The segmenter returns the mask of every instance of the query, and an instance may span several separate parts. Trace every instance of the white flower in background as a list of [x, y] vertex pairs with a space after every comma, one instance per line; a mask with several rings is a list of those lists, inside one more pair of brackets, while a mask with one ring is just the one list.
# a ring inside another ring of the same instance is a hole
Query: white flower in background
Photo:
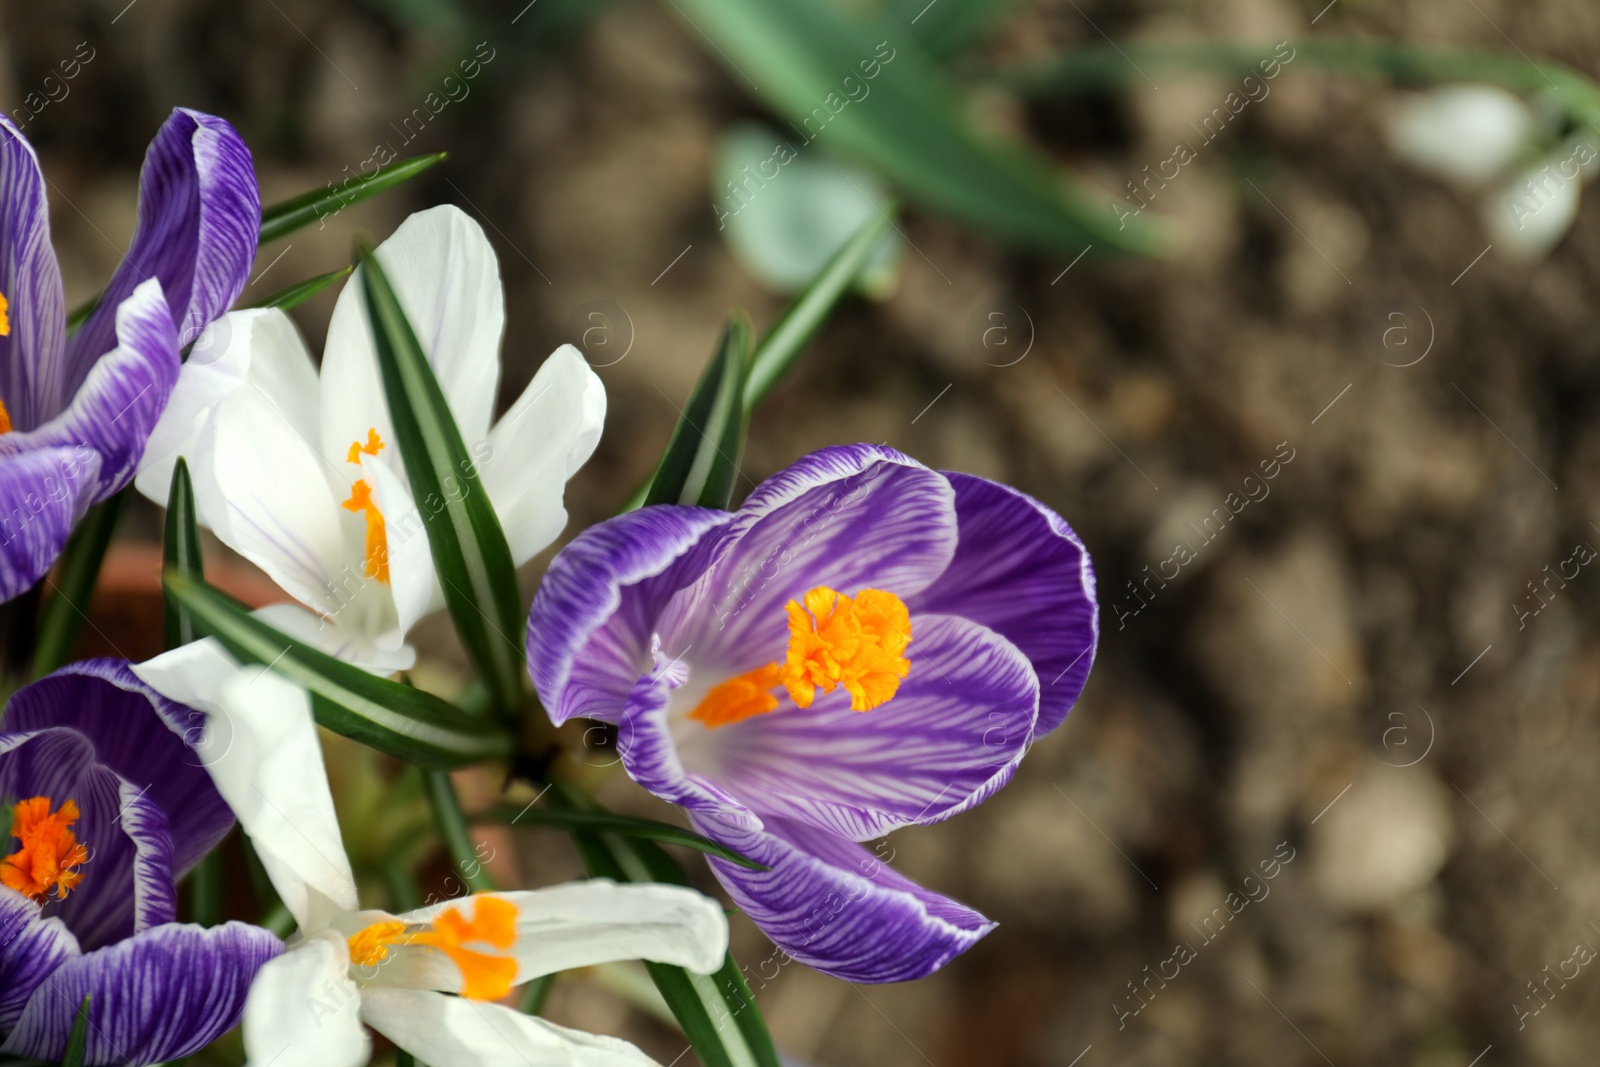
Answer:
[[[280, 604], [261, 615], [286, 633], [379, 672], [405, 669], [415, 658], [404, 637], [416, 620], [444, 603], [423, 526], [424, 511], [436, 513], [446, 501], [414, 498], [394, 442], [359, 271], [345, 285], [331, 318], [320, 374], [288, 316], [277, 310], [236, 311], [209, 328], [184, 366], [171, 401], [151, 437], [136, 485], [149, 499], [165, 503], [175, 460], [184, 455], [191, 470], [199, 522], [264, 571], [308, 610]], [[456, 208], [443, 206], [412, 215], [376, 251], [438, 379], [477, 470], [444, 487], [451, 496], [487, 492], [519, 565], [548, 545], [564, 527], [563, 486], [592, 454], [606, 414], [604, 388], [574, 347], [565, 344], [546, 360], [511, 410], [490, 426], [499, 381], [504, 302], [497, 260], [480, 226]]]
[[1391, 114], [1387, 132], [1392, 147], [1401, 158], [1466, 190], [1481, 193], [1480, 216], [1492, 244], [1517, 261], [1537, 262], [1557, 245], [1575, 220], [1582, 183], [1595, 175], [1600, 154], [1589, 138], [1560, 138], [1555, 115], [1495, 86], [1469, 84], [1447, 86], [1411, 96]]
[[712, 974], [725, 959], [729, 928], [721, 905], [687, 888], [590, 881], [537, 890], [473, 894], [397, 915], [359, 908], [350, 864], [343, 847], [308, 698], [297, 686], [262, 668], [233, 668], [217, 645], [195, 641], [135, 669], [146, 682], [208, 714], [198, 754], [255, 847], [274, 886], [300, 926], [284, 953], [260, 969], [244, 1007], [244, 1041], [249, 1067], [358, 1067], [371, 1057], [370, 1027], [432, 1067], [635, 1067], [654, 1062], [626, 1041], [566, 1029], [492, 1002], [524, 982], [559, 971], [627, 959], [645, 959]]

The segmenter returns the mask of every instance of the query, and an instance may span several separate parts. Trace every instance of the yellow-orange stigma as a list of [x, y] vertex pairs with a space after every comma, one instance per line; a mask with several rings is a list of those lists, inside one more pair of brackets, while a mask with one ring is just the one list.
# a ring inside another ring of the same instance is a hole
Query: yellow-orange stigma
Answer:
[[11, 329], [11, 325], [9, 315], [9, 302], [2, 292], [0, 294], [0, 337], [9, 336]]
[[712, 688], [688, 716], [709, 728], [724, 726], [776, 710], [780, 701], [772, 691], [781, 685], [798, 708], [810, 708], [819, 691], [825, 694], [841, 687], [850, 694], [852, 711], [870, 711], [893, 698], [911, 666], [904, 654], [911, 640], [909, 609], [895, 594], [868, 588], [852, 598], [822, 585], [806, 593], [802, 602], [788, 601], [789, 641], [785, 658], [729, 679]]
[[480, 943], [505, 952], [515, 944], [517, 909], [512, 903], [496, 897], [473, 897], [474, 907], [470, 920], [454, 906], [442, 910], [430, 924], [409, 925], [399, 920], [382, 921], [363, 928], [347, 940], [352, 966], [378, 967], [388, 959], [392, 949], [404, 947], [432, 948], [444, 954], [455, 964], [462, 976], [461, 996], [481, 1000], [497, 1000], [509, 992], [516, 978], [516, 959], [464, 947], [468, 943]]
[[[352, 484], [350, 498], [340, 505], [347, 510], [363, 515], [366, 525], [364, 575], [386, 585], [390, 581], [385, 521], [372, 495], [372, 488], [365, 479], [358, 479]], [[375, 428], [369, 428], [366, 442], [352, 441], [347, 454], [347, 462], [358, 465], [362, 454], [376, 456], [385, 446]]]
[[0, 401], [0, 434], [11, 432], [12, 426], [8, 411], [5, 406], [3, 401]]
[[40, 796], [21, 801], [13, 809], [11, 835], [20, 842], [20, 848], [0, 862], [0, 883], [37, 901], [42, 901], [53, 893], [56, 899], [62, 899], [83, 880], [84, 874], [77, 869], [89, 859], [88, 847], [78, 842], [70, 826], [81, 816], [74, 800], [66, 800], [54, 814], [51, 799]]

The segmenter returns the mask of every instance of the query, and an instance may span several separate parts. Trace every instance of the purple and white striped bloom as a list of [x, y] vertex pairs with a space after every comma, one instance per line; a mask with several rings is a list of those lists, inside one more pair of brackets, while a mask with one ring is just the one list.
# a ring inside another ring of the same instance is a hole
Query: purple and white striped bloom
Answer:
[[983, 801], [1008, 781], [1031, 742], [1062, 723], [1086, 680], [1098, 634], [1094, 579], [1085, 548], [1061, 517], [1022, 493], [975, 476], [931, 470], [889, 448], [859, 445], [819, 450], [761, 484], [736, 513], [667, 505], [642, 509], [591, 527], [557, 556], [536, 595], [527, 634], [531, 675], [554, 722], [583, 716], [616, 724], [623, 766], [645, 788], [684, 808], [697, 829], [772, 869], [758, 873], [713, 858], [713, 870], [736, 902], [790, 957], [855, 982], [899, 981], [927, 975], [976, 942], [994, 925], [984, 915], [899, 877], [863, 845], [900, 827], [944, 820]]
[[246, 282], [259, 231], [260, 203], [250, 153], [237, 133], [222, 119], [182, 109], [174, 111], [150, 145], [142, 172], [138, 227], [129, 250], [89, 319], [69, 339], [61, 272], [51, 245], [46, 187], [34, 150], [9, 119], [0, 114], [0, 601], [31, 588], [52, 565], [84, 511], [129, 483], [178, 376], [181, 349], [230, 306]]
[[192, 748], [205, 727], [202, 713], [159, 696], [118, 660], [77, 663], [18, 691], [6, 706], [0, 738], [0, 806], [12, 815], [0, 879], [0, 1054], [43, 1060], [61, 1059], [79, 1006], [91, 996], [85, 1064], [156, 1064], [197, 1051], [238, 1022], [254, 974], [283, 947], [271, 932], [237, 922], [209, 929], [176, 922], [176, 881], [226, 834], [235, 820]]

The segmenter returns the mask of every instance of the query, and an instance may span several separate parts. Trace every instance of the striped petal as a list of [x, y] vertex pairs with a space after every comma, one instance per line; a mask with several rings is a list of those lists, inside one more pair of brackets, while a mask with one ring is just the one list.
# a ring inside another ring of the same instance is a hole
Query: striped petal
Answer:
[[244, 288], [255, 253], [260, 223], [260, 199], [249, 149], [233, 127], [220, 118], [185, 109], [176, 109], [150, 144], [141, 174], [138, 226], [128, 252], [105, 291], [94, 314], [68, 343], [64, 396], [74, 394], [101, 356], [113, 347], [115, 309], [147, 280], [156, 280], [167, 295], [171, 322], [182, 346], [194, 340], [205, 325], [225, 313]]
[[0, 464], [9, 456], [44, 447], [86, 447], [99, 455], [98, 479], [88, 500], [101, 501], [126, 485], [136, 472], [147, 441], [170, 396], [178, 376], [181, 359], [178, 340], [160, 284], [153, 279], [139, 286], [114, 310], [116, 346], [94, 363], [66, 410], [32, 431], [0, 434]]
[[32, 994], [67, 960], [79, 954], [79, 944], [59, 919], [42, 919], [40, 904], [7, 888], [0, 888], [0, 1034], [7, 1033], [13, 1028]]
[[[1019, 765], [1033, 731], [1040, 687], [1028, 662], [1011, 642], [980, 625], [952, 616], [912, 616], [911, 671], [891, 700], [865, 713], [850, 710], [848, 694], [839, 688], [803, 710], [792, 706], [712, 730], [682, 719], [676, 727], [679, 753], [688, 770], [714, 782], [760, 815], [802, 821], [853, 840], [871, 840], [899, 827], [940, 821], [980, 803], [1006, 783]], [[626, 763], [632, 774], [638, 756]]]
[[907, 601], [912, 613], [927, 612], [963, 616], [996, 631], [1022, 651], [1040, 677], [1039, 736], [1049, 732], [1062, 723], [1081, 691], [1093, 661], [1098, 638], [1098, 611], [1093, 565], [1081, 541], [1060, 515], [1013, 488], [970, 475], [944, 472], [954, 488], [960, 540], [956, 555], [944, 573], [926, 590]]
[[139, 678], [125, 661], [105, 659], [74, 663], [18, 691], [7, 705], [5, 723], [7, 730], [32, 730], [66, 726], [89, 740], [96, 761], [129, 782], [164, 813], [172, 834], [175, 874], [181, 876], [225, 836], [233, 824], [233, 815], [204, 769], [196, 750], [205, 729], [205, 716], [194, 708], [169, 700]]
[[12, 424], [17, 430], [29, 430], [53, 417], [64, 404], [65, 301], [59, 266], [51, 244], [45, 181], [33, 149], [10, 119], [0, 115], [0, 293], [6, 297], [11, 327], [9, 334], [0, 338], [0, 399], [5, 405]]
[[676, 656], [691, 648], [692, 661], [739, 673], [778, 657], [787, 642], [786, 601], [803, 597], [810, 588], [825, 585], [850, 594], [867, 587], [887, 590], [907, 600], [941, 575], [956, 550], [954, 494], [946, 478], [889, 448], [871, 445], [826, 448], [805, 457], [758, 486], [731, 520], [714, 562], [693, 587], [679, 594], [658, 623], [666, 652]]
[[733, 518], [728, 513], [692, 507], [658, 506], [637, 510], [586, 529], [556, 556], [540, 585], [530, 614], [527, 638], [529, 669], [540, 697], [557, 725], [577, 716], [619, 722], [633, 686], [651, 668], [650, 642], [658, 617], [670, 598], [703, 571], [706, 548], [716, 540], [709, 534]]
[[255, 972], [282, 950], [280, 939], [264, 929], [232, 921], [214, 928], [174, 924], [157, 927], [118, 943], [68, 960], [33, 994], [0, 1052], [29, 1058], [60, 1061], [77, 1011], [86, 996], [91, 997], [84, 1064], [91, 1065], [156, 1064], [194, 1053], [238, 1023]]
[[714, 817], [693, 815], [695, 828], [771, 869], [760, 873], [712, 857], [712, 869], [734, 901], [786, 955], [825, 973], [853, 982], [881, 983], [914, 980], [933, 973], [987, 934], [996, 925], [968, 907], [925, 889], [890, 869], [877, 853], [826, 831], [785, 820], [771, 820], [762, 831], [734, 828]]
[[37, 448], [9, 455], [0, 454], [0, 602], [7, 601], [30, 589], [44, 577], [59, 556], [79, 519], [98, 494], [101, 457], [91, 447], [81, 444]]

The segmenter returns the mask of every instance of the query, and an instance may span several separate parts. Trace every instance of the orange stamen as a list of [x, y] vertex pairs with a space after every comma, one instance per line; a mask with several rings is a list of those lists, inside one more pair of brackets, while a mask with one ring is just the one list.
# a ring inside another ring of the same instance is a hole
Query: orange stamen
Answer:
[[88, 847], [78, 842], [70, 827], [81, 815], [73, 799], [65, 801], [56, 813], [51, 813], [51, 799], [40, 796], [21, 801], [13, 809], [11, 835], [20, 842], [20, 849], [0, 862], [0, 883], [37, 901], [42, 901], [53, 892], [57, 900], [62, 899], [83, 880], [84, 874], [76, 869], [89, 860]]
[[347, 453], [347, 462], [355, 464], [360, 462], [360, 455], [364, 453], [375, 457], [386, 445], [378, 434], [375, 428], [369, 428], [366, 442], [353, 441]]
[[903, 654], [911, 641], [910, 612], [902, 600], [887, 591], [867, 589], [853, 598], [821, 585], [805, 593], [803, 604], [792, 599], [787, 606], [790, 636], [785, 659], [733, 677], [712, 688], [688, 716], [712, 729], [776, 710], [779, 699], [769, 691], [781, 685], [797, 707], [810, 708], [819, 690], [825, 694], [840, 686], [851, 695], [850, 709], [863, 713], [884, 704], [896, 695], [901, 680], [909, 674], [910, 662]]
[[11, 329], [11, 325], [9, 315], [9, 302], [2, 292], [0, 294], [0, 336], [9, 336]]
[[4, 401], [0, 401], [0, 434], [11, 432], [12, 428], [12, 424], [7, 410], [3, 402]]
[[518, 966], [515, 958], [463, 947], [468, 943], [481, 943], [504, 952], [515, 945], [517, 910], [513, 904], [498, 897], [476, 896], [470, 920], [454, 906], [442, 910], [431, 924], [411, 926], [394, 919], [365, 927], [347, 940], [352, 965], [372, 967], [387, 961], [391, 948], [406, 947], [432, 948], [446, 955], [457, 967], [463, 977], [460, 995], [471, 999], [498, 1000], [513, 986]]
[[352, 484], [350, 498], [341, 505], [345, 509], [364, 516], [366, 523], [365, 557], [364, 576], [388, 585], [390, 579], [387, 552], [385, 521], [373, 497], [370, 485], [363, 479], [359, 479]]

